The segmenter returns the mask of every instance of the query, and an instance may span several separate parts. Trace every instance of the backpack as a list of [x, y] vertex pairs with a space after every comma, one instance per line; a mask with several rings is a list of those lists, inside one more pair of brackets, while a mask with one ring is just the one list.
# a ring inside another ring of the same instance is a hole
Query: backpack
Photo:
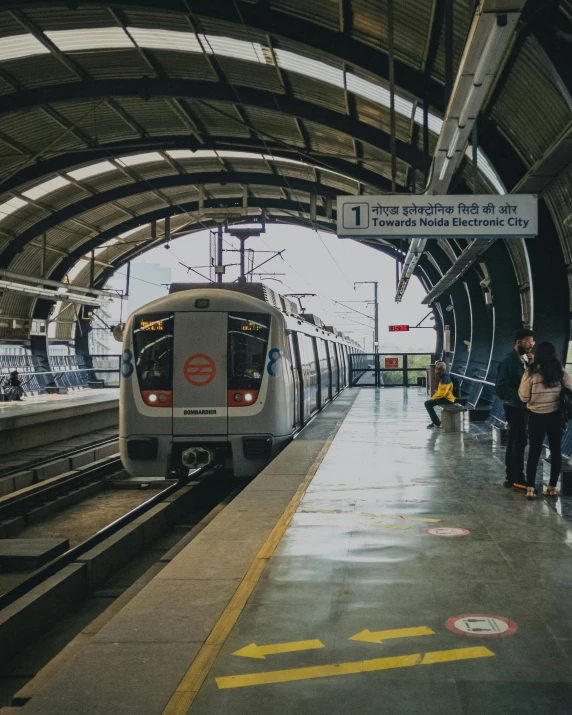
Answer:
[[572, 419], [572, 390], [562, 386], [562, 388], [559, 399], [559, 406], [562, 416], [563, 423], [565, 424]]

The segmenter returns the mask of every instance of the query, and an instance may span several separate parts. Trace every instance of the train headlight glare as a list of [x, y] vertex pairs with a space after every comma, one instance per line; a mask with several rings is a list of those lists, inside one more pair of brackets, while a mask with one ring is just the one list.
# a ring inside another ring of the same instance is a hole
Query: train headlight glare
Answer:
[[167, 396], [164, 394], [160, 394], [158, 398], [160, 402], [165, 403], [167, 399]]
[[242, 394], [237, 392], [237, 393], [234, 394], [234, 401], [236, 402], [240, 402], [243, 400], [243, 396]]
[[148, 398], [149, 402], [154, 403], [158, 400], [158, 398], [156, 394], [150, 394]]
[[253, 395], [249, 393], [246, 393], [244, 396], [245, 401], [250, 402], [253, 400]]

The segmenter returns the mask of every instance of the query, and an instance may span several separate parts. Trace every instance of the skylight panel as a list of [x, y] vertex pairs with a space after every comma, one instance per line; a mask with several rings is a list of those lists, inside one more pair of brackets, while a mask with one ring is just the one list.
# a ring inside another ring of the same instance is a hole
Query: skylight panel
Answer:
[[135, 166], [142, 164], [158, 162], [164, 161], [164, 159], [159, 152], [150, 152], [122, 157], [116, 161], [121, 165], [126, 167]]
[[44, 182], [26, 191], [22, 192], [25, 197], [32, 200], [36, 200], [56, 191], [61, 188], [70, 184], [69, 180], [63, 177], [58, 176], [54, 178]]
[[78, 277], [82, 270], [88, 266], [89, 262], [85, 259], [81, 259], [71, 268], [66, 277], [68, 282], [71, 283]]
[[159, 29], [146, 28], [128, 27], [128, 31], [138, 45], [143, 48], [172, 50], [185, 52], [200, 53], [203, 51], [199, 42], [193, 33]]
[[250, 42], [217, 35], [199, 35], [206, 53], [230, 57], [241, 60], [250, 61], [261, 64], [266, 64], [266, 59], [261, 44], [256, 42]]
[[276, 49], [275, 52], [280, 68], [322, 81], [334, 86], [344, 88], [344, 82], [343, 71], [325, 63], [301, 56], [301, 55], [284, 50]]
[[[118, 238], [125, 238], [134, 234], [139, 231], [143, 230], [143, 229], [148, 227], [149, 224], [144, 224], [146, 225], [136, 227], [136, 228], [131, 229], [118, 235]], [[104, 245], [107, 245], [111, 242], [107, 242], [109, 243]]]
[[111, 247], [119, 242], [119, 238], [112, 238], [101, 245], [98, 250], [104, 250]]
[[66, 173], [71, 177], [77, 181], [81, 181], [88, 178], [112, 171], [117, 170], [117, 167], [109, 161], [104, 161], [96, 164], [85, 166]]
[[[504, 195], [507, 193], [503, 183], [492, 165], [483, 151], [479, 148], [477, 151], [478, 155], [477, 159], [478, 163], [478, 168], [495, 188], [499, 194]], [[472, 147], [468, 146], [465, 155], [472, 160]]]
[[4, 220], [8, 216], [24, 206], [28, 205], [28, 202], [17, 197], [15, 197], [0, 205], [0, 221]]
[[[357, 95], [386, 107], [390, 108], [390, 91], [384, 87], [350, 73], [346, 73], [347, 90]], [[408, 100], [403, 98], [396, 94], [395, 97], [395, 109], [397, 113], [410, 119], [413, 111], [413, 104]]]
[[[431, 113], [428, 113], [428, 126], [430, 131], [438, 135], [440, 134], [443, 124], [443, 120], [439, 117]], [[414, 120], [416, 123], [422, 126], [424, 122], [423, 117], [423, 110], [421, 107], [417, 107]]]
[[267, 155], [263, 155], [263, 159], [267, 161], [287, 163], [294, 164], [300, 166], [309, 166], [308, 163], [293, 159], [277, 156]]
[[217, 151], [218, 156], [222, 158], [253, 159], [258, 159], [262, 160], [263, 158], [262, 154], [247, 152], [233, 151], [229, 151], [224, 150], [220, 151]]
[[184, 149], [182, 150], [168, 150], [166, 153], [173, 159], [183, 159], [206, 158], [216, 158], [217, 154], [214, 150], [201, 150], [193, 151]]
[[122, 28], [118, 27], [107, 27], [103, 28], [89, 28], [69, 30], [48, 31], [45, 33], [52, 42], [63, 52], [83, 51], [107, 49], [112, 49], [133, 48], [134, 44]]
[[[184, 149], [182, 150], [167, 150], [166, 152], [169, 157], [173, 159], [190, 159], [196, 156], [196, 152], [189, 150]], [[214, 152], [213, 153], [214, 156]]]
[[20, 34], [18, 35], [8, 36], [0, 39], [0, 61], [6, 61], [34, 55], [49, 54], [49, 50], [31, 34]]

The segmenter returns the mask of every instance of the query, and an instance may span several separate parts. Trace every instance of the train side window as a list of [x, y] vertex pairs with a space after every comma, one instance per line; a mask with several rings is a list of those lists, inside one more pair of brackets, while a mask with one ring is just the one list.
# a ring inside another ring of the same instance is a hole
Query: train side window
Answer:
[[328, 393], [329, 399], [332, 399], [335, 390], [334, 386], [335, 376], [333, 368], [332, 348], [332, 344], [328, 341], [324, 341], [324, 346], [327, 358], [328, 374], [328, 380], [329, 386]]
[[228, 314], [228, 356], [227, 360], [228, 368], [228, 390], [259, 390], [264, 373], [270, 324], [270, 316], [265, 314], [234, 312]]
[[300, 366], [298, 358], [298, 354], [295, 343], [294, 335], [290, 332], [288, 336], [291, 356], [291, 361], [293, 384], [294, 397], [293, 410], [293, 427], [301, 423], [301, 404], [300, 381]]
[[339, 344], [335, 343], [333, 344], [335, 357], [337, 378], [337, 391], [340, 392], [342, 388], [342, 380], [341, 367], [340, 354], [339, 350], [340, 348]]
[[325, 341], [319, 338], [316, 339], [318, 352], [320, 373], [321, 397], [321, 405], [323, 406], [331, 397], [331, 384], [329, 362]]
[[174, 318], [173, 314], [148, 314], [138, 316], [134, 318], [133, 339], [134, 355], [140, 391], [159, 390], [172, 391], [173, 359], [173, 330]]
[[298, 333], [298, 338], [304, 383], [305, 408], [304, 417], [306, 420], [318, 407], [317, 394], [318, 390], [317, 379], [317, 369], [312, 338], [302, 333]]

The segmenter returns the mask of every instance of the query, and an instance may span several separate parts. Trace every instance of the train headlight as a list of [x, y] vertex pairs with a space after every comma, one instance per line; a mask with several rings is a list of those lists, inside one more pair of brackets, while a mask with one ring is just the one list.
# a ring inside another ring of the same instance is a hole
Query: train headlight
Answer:
[[148, 397], [149, 402], [154, 403], [159, 399], [157, 395], [155, 394], [150, 394]]
[[238, 392], [234, 394], [233, 398], [235, 402], [242, 402], [243, 398], [244, 399], [242, 394]]
[[245, 401], [247, 402], [251, 402], [253, 399], [253, 395], [249, 393], [246, 393], [244, 396]]
[[160, 394], [158, 398], [160, 400], [158, 401], [163, 403], [167, 401], [167, 396], [164, 394]]

